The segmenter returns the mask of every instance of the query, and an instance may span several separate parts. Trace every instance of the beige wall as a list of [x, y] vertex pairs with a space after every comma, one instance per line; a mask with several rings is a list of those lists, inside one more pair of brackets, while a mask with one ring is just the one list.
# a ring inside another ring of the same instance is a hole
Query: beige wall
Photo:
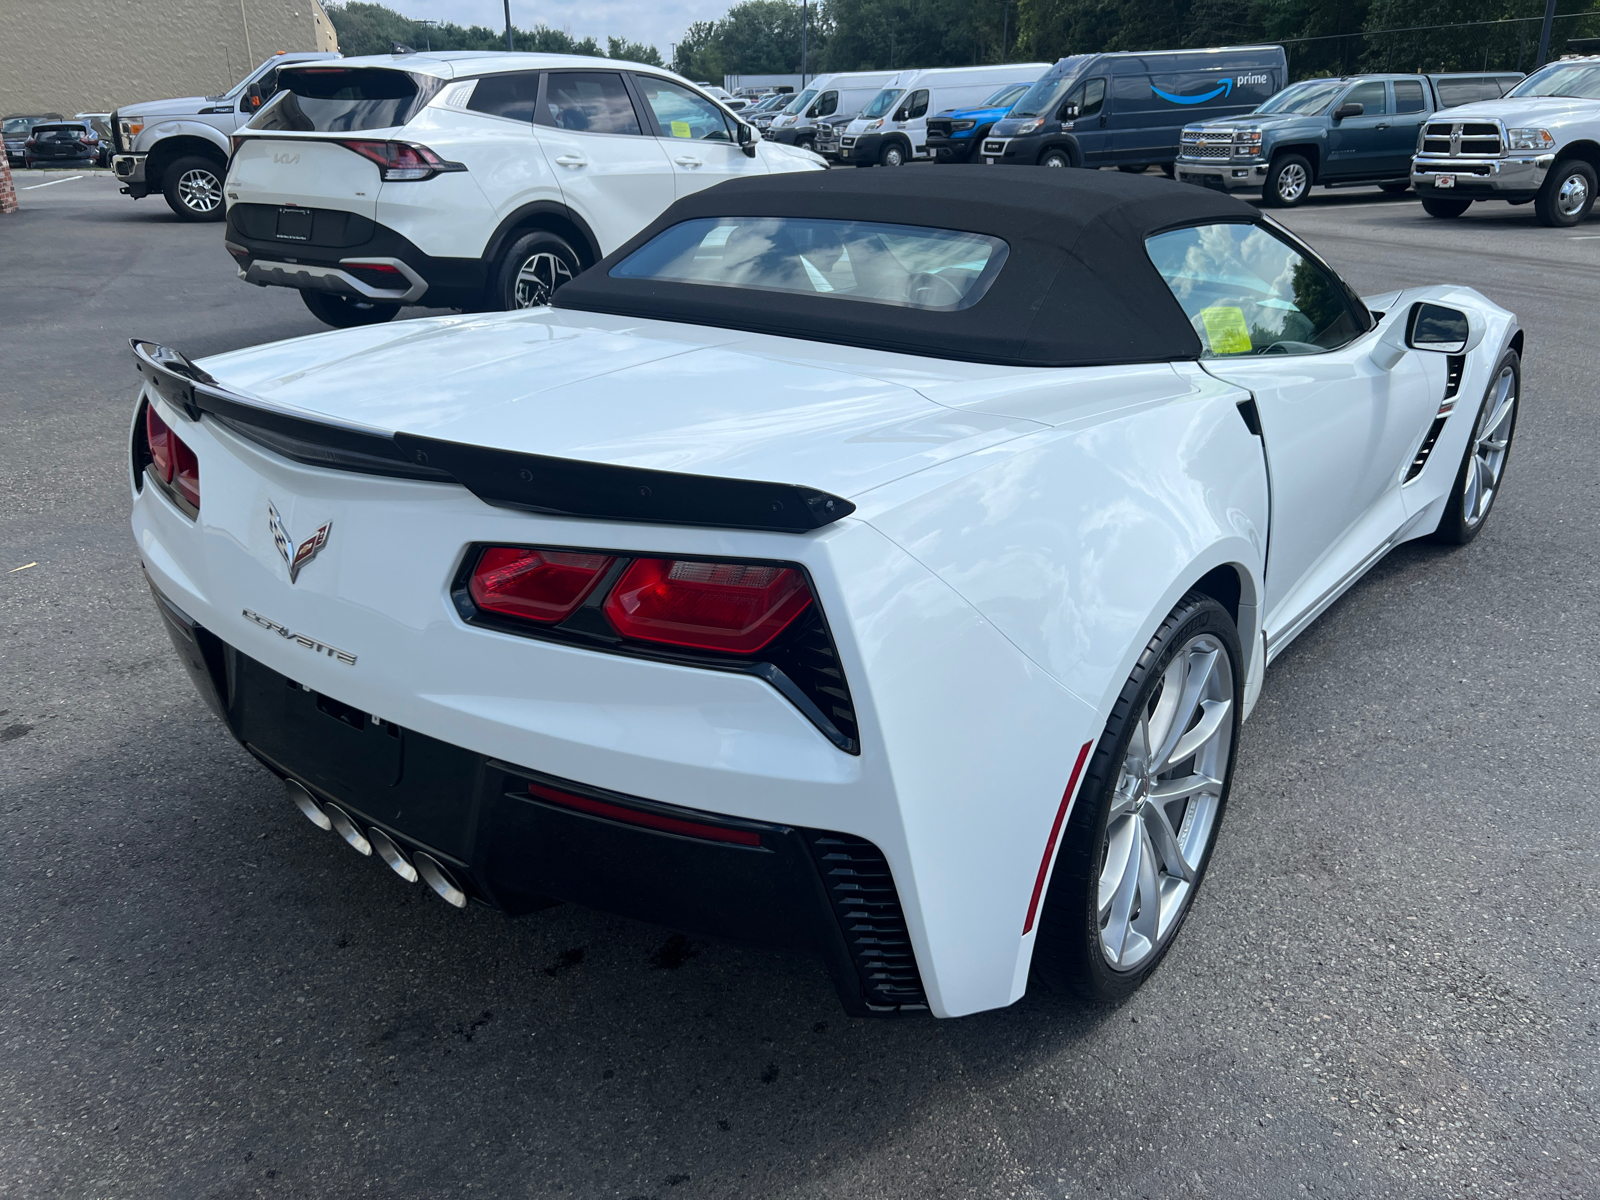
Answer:
[[0, 0], [0, 113], [109, 111], [125, 103], [222, 93], [274, 52], [337, 49], [336, 35], [318, 0]]

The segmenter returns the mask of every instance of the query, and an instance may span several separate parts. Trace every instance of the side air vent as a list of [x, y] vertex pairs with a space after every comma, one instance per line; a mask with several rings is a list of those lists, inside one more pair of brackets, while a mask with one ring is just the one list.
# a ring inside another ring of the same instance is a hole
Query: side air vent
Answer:
[[1446, 418], [1440, 415], [1432, 424], [1428, 433], [1409, 466], [1402, 483], [1409, 483], [1421, 473], [1444, 427]]
[[1466, 360], [1466, 355], [1448, 355], [1447, 360], [1447, 379], [1444, 397], [1448, 401], [1455, 397], [1459, 389]]
[[785, 636], [772, 646], [768, 657], [811, 700], [842, 736], [852, 752], [860, 746], [859, 731], [848, 686], [836, 648], [818, 606], [814, 604]]
[[808, 838], [860, 979], [865, 1002], [874, 1009], [924, 1008], [927, 1004], [906, 923], [890, 869], [881, 851], [869, 841], [841, 833], [808, 830]]

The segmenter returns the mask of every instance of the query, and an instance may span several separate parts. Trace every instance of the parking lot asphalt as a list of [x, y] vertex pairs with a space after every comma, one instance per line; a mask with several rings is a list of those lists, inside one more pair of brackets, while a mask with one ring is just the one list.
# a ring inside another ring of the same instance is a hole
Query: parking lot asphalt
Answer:
[[0, 223], [0, 944], [0, 1197], [502, 1196], [667, 1197], [1581, 1197], [1600, 1195], [1600, 855], [1596, 855], [1600, 594], [1594, 383], [1600, 297], [1600, 220], [1573, 231], [1538, 228], [1529, 207], [1486, 206], [1450, 223], [1368, 190], [1322, 194], [1284, 218], [1365, 292], [1441, 280], [1472, 285], [1520, 314], [1528, 335], [1523, 408], [1503, 494], [1481, 539], [1458, 552], [1418, 544], [1395, 551], [1274, 664], [1249, 724], [1213, 867], [1179, 944], [1145, 988], [1119, 1009], [1090, 1011], [1037, 990], [1009, 1009], [949, 1022], [845, 1018], [819, 964], [701, 941], [565, 905], [513, 922], [480, 907], [458, 912], [312, 827], [205, 709], [178, 665], [146, 592], [127, 522], [126, 438], [136, 386], [125, 339], [151, 337], [197, 356], [322, 329], [292, 292], [239, 283], [216, 226], [179, 223], [158, 198], [130, 202], [105, 175], [35, 187], [49, 176], [18, 173], [23, 210]]

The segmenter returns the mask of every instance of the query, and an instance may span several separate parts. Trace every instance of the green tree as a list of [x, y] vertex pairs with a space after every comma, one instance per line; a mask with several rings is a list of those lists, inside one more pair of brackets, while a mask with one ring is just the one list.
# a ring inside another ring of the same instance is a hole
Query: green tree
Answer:
[[[427, 27], [382, 4], [352, 0], [344, 4], [329, 4], [326, 9], [339, 38], [341, 52], [347, 56], [387, 54], [395, 41], [418, 50], [427, 46], [434, 50], [500, 50], [505, 48], [505, 30], [476, 25], [465, 27], [450, 22]], [[515, 50], [606, 57], [607, 53], [593, 37], [575, 39], [566, 32], [538, 24], [531, 30], [512, 29]], [[630, 60], [660, 64], [660, 55], [654, 47], [613, 38], [611, 43], [626, 48]]]
[[[721, 20], [697, 22], [690, 26], [678, 44], [674, 68], [689, 78], [719, 82], [725, 74], [782, 74], [800, 71], [802, 6], [789, 0], [746, 0], [731, 7]], [[808, 5], [807, 67], [812, 74], [819, 70], [829, 31], [828, 17], [815, 3]]]
[[608, 37], [607, 57], [654, 66], [664, 66], [664, 61], [655, 47], [623, 38]]

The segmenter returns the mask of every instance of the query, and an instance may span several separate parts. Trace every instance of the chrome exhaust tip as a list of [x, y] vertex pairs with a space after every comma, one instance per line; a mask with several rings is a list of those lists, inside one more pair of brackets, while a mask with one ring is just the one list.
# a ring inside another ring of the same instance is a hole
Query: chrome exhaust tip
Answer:
[[418, 872], [406, 858], [403, 852], [386, 834], [375, 828], [370, 828], [366, 835], [373, 849], [386, 865], [404, 880], [412, 884], [418, 880]]
[[334, 829], [346, 842], [363, 855], [370, 856], [373, 850], [371, 843], [351, 818], [341, 808], [328, 803], [324, 809]]
[[464, 908], [467, 902], [467, 897], [464, 891], [457, 886], [449, 872], [431, 856], [425, 853], [419, 852], [414, 855], [414, 863], [416, 871], [440, 897], [450, 904], [458, 908]]
[[334, 826], [329, 816], [303, 786], [293, 780], [285, 780], [286, 794], [310, 821], [324, 831], [331, 831]]

